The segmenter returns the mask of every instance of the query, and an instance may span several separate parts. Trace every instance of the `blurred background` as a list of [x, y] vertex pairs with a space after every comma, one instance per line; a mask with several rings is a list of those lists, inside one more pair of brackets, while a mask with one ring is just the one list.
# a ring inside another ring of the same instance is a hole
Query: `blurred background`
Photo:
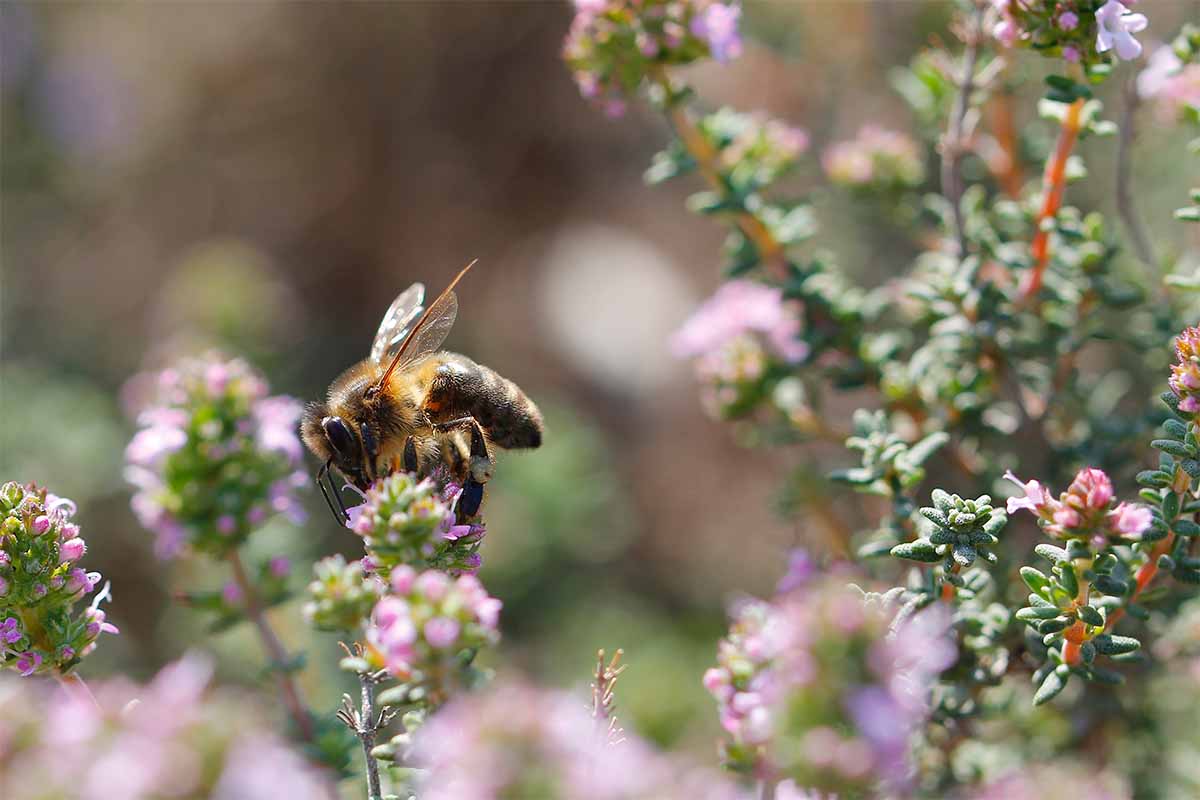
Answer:
[[[838, 448], [747, 447], [746, 431], [704, 417], [686, 365], [669, 356], [667, 338], [719, 281], [721, 228], [684, 210], [688, 181], [647, 189], [641, 174], [668, 134], [664, 122], [642, 105], [613, 121], [581, 99], [558, 55], [572, 12], [567, 3], [12, 3], [0, 2], [0, 256], [3, 262], [0, 477], [38, 482], [76, 500], [89, 549], [86, 564], [114, 582], [109, 618], [122, 628], [85, 665], [86, 677], [122, 673], [142, 678], [194, 645], [218, 651], [226, 681], [252, 681], [262, 653], [246, 628], [208, 637], [198, 617], [170, 602], [174, 590], [219, 586], [225, 577], [198, 564], [161, 565], [129, 509], [121, 456], [133, 428], [121, 392], [128, 379], [181, 353], [214, 347], [245, 356], [269, 376], [273, 390], [316, 399], [340, 371], [367, 354], [378, 321], [395, 295], [416, 280], [435, 293], [471, 258], [481, 261], [460, 290], [460, 318], [447, 344], [517, 381], [547, 414], [548, 436], [540, 451], [502, 455], [485, 509], [489, 527], [481, 578], [505, 602], [503, 648], [491, 661], [554, 685], [584, 685], [597, 647], [626, 648], [629, 667], [619, 699], [624, 723], [661, 742], [710, 754], [717, 721], [698, 678], [711, 661], [731, 597], [771, 590], [794, 544], [823, 542], [822, 517], [865, 524], [858, 499], [799, 511], [787, 499], [785, 477], [794, 470], [825, 472], [853, 460]], [[690, 74], [704, 103], [765, 111], [809, 131], [812, 155], [868, 122], [910, 131], [917, 123], [888, 80], [923, 45], [946, 38], [950, 2], [808, 1], [745, 4], [746, 55], [725, 68], [706, 64]], [[789, 185], [820, 203], [821, 241], [855, 279], [873, 287], [906, 269], [918, 250], [896, 225], [829, 188], [812, 156]], [[1136, 163], [1138, 195], [1163, 252], [1183, 252], [1189, 232], [1168, 218], [1196, 177], [1180, 166], [1184, 137], [1160, 132], [1147, 113]], [[314, 490], [306, 527], [277, 522], [253, 544], [262, 553], [288, 552], [302, 588], [312, 559], [334, 552], [361, 555], [359, 539], [334, 525]], [[308, 633], [294, 602], [273, 612], [286, 643], [310, 654], [302, 685], [318, 712], [330, 712], [343, 689], [335, 640]], [[1113, 143], [1098, 139], [1082, 149], [1097, 177], [1072, 201], [1112, 211]], [[1151, 40], [1169, 37], [1200, 11], [1194, 0], [1143, 0]], [[1036, 80], [1016, 107], [1024, 147], [1049, 148], [1054, 129], [1036, 118]]]

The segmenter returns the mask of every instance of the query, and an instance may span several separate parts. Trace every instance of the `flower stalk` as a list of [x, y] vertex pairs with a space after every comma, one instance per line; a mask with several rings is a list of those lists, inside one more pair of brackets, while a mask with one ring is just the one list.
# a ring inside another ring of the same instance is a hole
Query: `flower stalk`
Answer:
[[287, 652], [266, 618], [264, 610], [256, 588], [250, 579], [237, 549], [233, 547], [227, 557], [231, 567], [235, 582], [240, 589], [247, 616], [254, 625], [271, 662], [270, 667], [275, 676], [286, 708], [301, 738], [305, 741], [313, 741], [314, 733], [312, 720], [302, 701], [298, 690], [289, 670]]
[[1056, 147], [1045, 168], [1042, 204], [1036, 219], [1036, 231], [1031, 246], [1033, 265], [1025, 277], [1020, 288], [1020, 298], [1028, 303], [1040, 290], [1049, 261], [1050, 220], [1054, 218], [1061, 206], [1065, 189], [1066, 171], [1068, 161], [1080, 132], [1084, 99], [1079, 97], [1069, 104], [1063, 119]]

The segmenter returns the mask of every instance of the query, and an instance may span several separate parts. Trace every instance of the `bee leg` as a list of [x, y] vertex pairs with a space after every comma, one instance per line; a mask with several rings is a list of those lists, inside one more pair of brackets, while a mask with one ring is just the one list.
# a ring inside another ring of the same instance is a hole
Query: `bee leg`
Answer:
[[418, 460], [415, 439], [410, 435], [406, 441], [403, 453], [403, 469], [410, 473], [416, 473], [418, 469]]
[[469, 449], [465, 473], [463, 477], [463, 490], [459, 503], [459, 513], [462, 518], [472, 517], [477, 514], [482, 501], [484, 485], [491, 479], [495, 462], [488, 449], [486, 438], [480, 425], [473, 417], [468, 416], [452, 420], [434, 424], [434, 428], [441, 431], [468, 428], [470, 432]]

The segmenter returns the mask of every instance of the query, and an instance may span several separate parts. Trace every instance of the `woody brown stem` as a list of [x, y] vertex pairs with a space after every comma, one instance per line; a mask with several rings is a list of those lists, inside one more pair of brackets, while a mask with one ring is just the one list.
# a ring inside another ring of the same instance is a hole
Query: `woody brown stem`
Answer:
[[[696, 163], [697, 169], [713, 190], [723, 195], [727, 194], [728, 188], [719, 168], [719, 153], [699, 129], [694, 114], [686, 106], [670, 101], [673, 91], [669, 76], [662, 67], [654, 67], [650, 73], [650, 78], [668, 97], [664, 102], [665, 113], [676, 134]], [[748, 211], [743, 210], [733, 214], [734, 221], [740, 231], [756, 248], [762, 261], [779, 280], [787, 280], [788, 268], [783, 246], [778, 242], [762, 220]]]

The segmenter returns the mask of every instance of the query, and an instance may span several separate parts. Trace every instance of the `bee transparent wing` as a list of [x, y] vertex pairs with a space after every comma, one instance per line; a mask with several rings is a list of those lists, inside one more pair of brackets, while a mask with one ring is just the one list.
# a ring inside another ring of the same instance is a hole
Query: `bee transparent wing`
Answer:
[[386, 364], [397, 352], [422, 315], [425, 288], [423, 284], [418, 282], [413, 284], [395, 299], [381, 321], [370, 352], [370, 361], [380, 365]]
[[439, 297], [426, 313], [427, 318], [413, 331], [412, 341], [406, 344], [398, 365], [409, 364], [439, 349], [447, 337], [456, 320], [458, 305], [456, 294], [452, 291], [446, 291]]
[[404, 339], [388, 367], [375, 384], [376, 389], [385, 384], [395, 369], [402, 364], [408, 364], [438, 349], [447, 336], [456, 318], [458, 303], [454, 288], [476, 262], [472, 262], [462, 269], [428, 309], [419, 318]]

